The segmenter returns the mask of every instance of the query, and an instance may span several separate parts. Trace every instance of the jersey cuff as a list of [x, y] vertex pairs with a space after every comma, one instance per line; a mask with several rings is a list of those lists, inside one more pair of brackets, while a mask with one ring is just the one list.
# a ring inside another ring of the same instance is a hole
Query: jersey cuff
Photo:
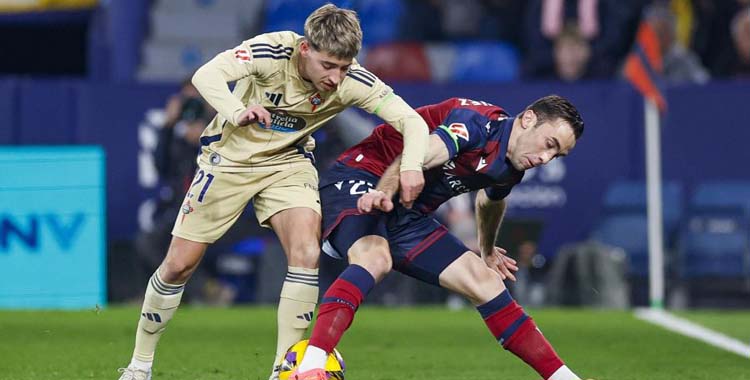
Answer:
[[453, 134], [443, 125], [440, 125], [433, 133], [440, 137], [446, 146], [448, 150], [450, 158], [454, 158], [458, 153], [459, 145], [457, 140]]
[[488, 199], [492, 200], [493, 201], [499, 201], [505, 198], [510, 193], [510, 189], [500, 188], [493, 186], [491, 186], [484, 189]]

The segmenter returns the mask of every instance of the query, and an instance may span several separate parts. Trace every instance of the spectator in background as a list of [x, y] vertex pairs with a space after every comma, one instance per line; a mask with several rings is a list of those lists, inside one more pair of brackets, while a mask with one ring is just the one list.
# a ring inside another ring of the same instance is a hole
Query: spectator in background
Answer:
[[569, 24], [557, 37], [554, 44], [554, 57], [555, 71], [557, 79], [566, 82], [574, 82], [585, 77], [587, 74], [589, 64], [591, 57], [591, 49], [589, 41], [585, 39], [576, 24]]
[[647, 8], [645, 14], [645, 21], [651, 26], [658, 37], [659, 46], [662, 57], [664, 78], [671, 83], [706, 83], [709, 79], [709, 75], [707, 71], [701, 64], [700, 60], [696, 54], [679, 43], [676, 38], [676, 22], [674, 14], [671, 11], [667, 2], [656, 2]]
[[736, 77], [750, 78], [750, 5], [737, 12], [731, 23], [731, 34], [734, 47], [735, 58], [731, 67], [730, 66], [729, 74]]
[[[566, 19], [565, 14], [565, 0], [542, 0], [541, 21], [541, 30], [543, 35], [550, 40], [554, 40], [562, 34]], [[598, 0], [577, 0], [577, 27], [582, 37], [587, 40], [591, 40], [599, 34]]]
[[[200, 136], [205, 126], [213, 115], [213, 110], [205, 103], [189, 80], [185, 80], [182, 84], [179, 92], [170, 97], [165, 107], [165, 120], [159, 132], [157, 144], [154, 154], [154, 161], [160, 180], [160, 184], [156, 208], [152, 216], [153, 223], [151, 229], [139, 231], [135, 242], [138, 259], [139, 278], [144, 282], [148, 279], [161, 262], [171, 239], [171, 230], [181, 207], [183, 197], [192, 180], [197, 168], [196, 158], [200, 149]], [[191, 288], [202, 289], [205, 284], [203, 273], [197, 273], [198, 281], [191, 282]], [[192, 291], [190, 295], [199, 295], [201, 291]]]
[[585, 78], [612, 78], [617, 70], [618, 64], [627, 53], [632, 43], [642, 9], [646, 0], [621, 1], [611, 0], [531, 0], [528, 5], [525, 19], [524, 36], [524, 77], [535, 79], [557, 77], [555, 65], [554, 48], [555, 41], [560, 38], [570, 23], [576, 24], [579, 35], [589, 42], [591, 53]]
[[694, 30], [692, 42], [692, 48], [699, 56], [703, 64], [714, 77], [731, 77], [735, 59], [734, 49], [731, 34], [731, 28], [732, 20], [742, 6], [742, 2], [731, 0], [693, 0], [693, 14], [695, 15]]

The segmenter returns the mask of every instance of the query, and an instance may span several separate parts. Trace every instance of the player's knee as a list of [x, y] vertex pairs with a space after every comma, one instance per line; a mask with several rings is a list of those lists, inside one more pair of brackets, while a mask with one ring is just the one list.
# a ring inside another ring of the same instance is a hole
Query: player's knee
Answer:
[[483, 303], [491, 299], [501, 291], [505, 289], [502, 279], [499, 274], [486, 266], [481, 260], [477, 260], [477, 262], [472, 264], [468, 269], [467, 274], [464, 279], [466, 292], [465, 296], [475, 303]]
[[306, 242], [300, 242], [291, 248], [288, 254], [288, 262], [290, 266], [309, 268], [317, 268], [320, 254], [320, 249], [317, 242], [308, 243]]
[[354, 244], [348, 253], [350, 263], [362, 266], [378, 281], [391, 271], [392, 265], [392, 260], [387, 242], [383, 239], [379, 237], [366, 237]]
[[172, 257], [168, 256], [164, 261], [160, 267], [160, 276], [163, 281], [170, 284], [177, 284], [186, 282], [194, 271], [198, 264], [198, 263], [180, 256]]

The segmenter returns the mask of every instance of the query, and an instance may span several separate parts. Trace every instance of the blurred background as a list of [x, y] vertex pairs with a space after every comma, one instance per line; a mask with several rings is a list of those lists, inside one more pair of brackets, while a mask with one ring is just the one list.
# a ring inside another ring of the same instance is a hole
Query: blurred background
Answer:
[[[388, 83], [415, 108], [455, 96], [496, 103], [515, 115], [537, 98], [555, 92], [572, 100], [586, 120], [586, 131], [573, 154], [530, 172], [510, 196], [509, 209], [498, 240], [521, 264], [518, 283], [511, 284], [515, 297], [528, 306], [560, 305], [623, 308], [648, 304], [648, 250], [645, 177], [644, 92], [661, 106], [661, 155], [666, 304], [673, 308], [703, 307], [750, 308], [750, 172], [746, 167], [750, 137], [750, 0], [462, 0], [357, 0], [333, 2], [358, 11], [364, 33], [364, 48], [357, 60]], [[195, 69], [218, 53], [265, 31], [292, 30], [301, 33], [305, 18], [325, 0], [1, 0], [0, 9], [0, 308], [86, 308], [109, 303], [140, 303], [147, 279], [163, 258], [184, 192], [193, 175], [200, 134], [213, 113], [187, 80]], [[188, 286], [185, 301], [198, 305], [275, 304], [287, 265], [273, 232], [259, 227], [251, 209], [209, 252]], [[364, 137], [379, 121], [357, 111], [347, 111], [317, 133], [317, 169], [324, 170], [344, 148]], [[388, 305], [439, 303], [462, 308], [462, 300], [394, 273], [368, 299]], [[477, 246], [472, 197], [467, 194], [440, 208], [441, 219], [471, 247]], [[324, 278], [334, 277], [343, 264], [322, 257]]]

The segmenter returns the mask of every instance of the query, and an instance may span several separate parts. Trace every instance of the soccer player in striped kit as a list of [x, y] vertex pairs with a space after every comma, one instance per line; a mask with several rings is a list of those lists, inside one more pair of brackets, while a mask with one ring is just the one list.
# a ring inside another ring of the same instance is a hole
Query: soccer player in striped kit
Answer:
[[[405, 140], [404, 157], [399, 169], [404, 201], [414, 201], [424, 183], [422, 169], [428, 138], [428, 129], [423, 119], [388, 86], [353, 60], [361, 48], [362, 32], [355, 12], [327, 4], [313, 12], [305, 22], [304, 37], [290, 31], [262, 34], [218, 55], [199, 69], [193, 77], [194, 86], [218, 113], [201, 136], [202, 152], [198, 158], [199, 168], [184, 201], [173, 231], [173, 238], [165, 259], [149, 281], [137, 330], [133, 357], [127, 368], [122, 368], [120, 380], [147, 380], [151, 378], [151, 369], [158, 340], [178, 307], [185, 284], [203, 257], [206, 247], [222, 236], [237, 219], [248, 202], [252, 199], [258, 222], [275, 231], [285, 252], [289, 267], [281, 292], [278, 310], [277, 359], [305, 333], [318, 298], [318, 270], [321, 216], [317, 173], [311, 161], [310, 151], [315, 147], [311, 134], [348, 106], [355, 106], [374, 114], [395, 127]], [[228, 82], [237, 82], [230, 93]], [[270, 379], [278, 377], [275, 370]]]
[[[525, 171], [567, 154], [573, 149], [584, 128], [583, 120], [574, 106], [564, 98], [552, 95], [539, 99], [513, 118], [501, 108], [485, 102], [456, 98], [416, 109], [432, 131], [425, 163], [425, 187], [415, 202], [392, 202], [398, 190], [398, 167], [403, 139], [390, 125], [384, 124], [375, 129], [372, 135], [339, 156], [337, 163], [321, 177], [320, 190], [323, 209], [324, 251], [335, 258], [347, 256], [350, 264], [324, 294], [309, 343], [300, 365], [290, 377], [294, 380], [326, 380], [327, 376], [323, 369], [327, 355], [336, 345], [353, 320], [356, 311], [368, 293], [392, 268], [422, 281], [446, 288], [463, 295], [475, 306], [492, 334], [502, 346], [526, 362], [546, 380], [581, 380], [562, 361], [532, 320], [513, 299], [503, 283], [505, 279], [515, 280], [516, 263], [494, 244], [506, 207], [505, 198], [522, 178]], [[455, 195], [477, 190], [476, 211], [480, 255], [472, 252], [431, 215], [440, 205]]]

